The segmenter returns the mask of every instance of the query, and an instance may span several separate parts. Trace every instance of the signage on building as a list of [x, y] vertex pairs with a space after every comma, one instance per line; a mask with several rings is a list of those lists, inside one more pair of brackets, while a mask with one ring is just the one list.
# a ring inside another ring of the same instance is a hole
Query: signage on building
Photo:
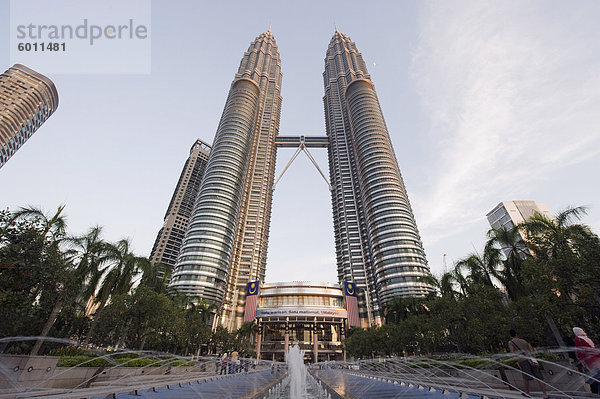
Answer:
[[347, 317], [347, 313], [345, 309], [319, 308], [304, 308], [283, 307], [279, 308], [260, 308], [256, 309], [256, 317], [267, 317], [278, 316], [289, 317], [294, 316], [327, 317], [336, 317], [345, 318]]

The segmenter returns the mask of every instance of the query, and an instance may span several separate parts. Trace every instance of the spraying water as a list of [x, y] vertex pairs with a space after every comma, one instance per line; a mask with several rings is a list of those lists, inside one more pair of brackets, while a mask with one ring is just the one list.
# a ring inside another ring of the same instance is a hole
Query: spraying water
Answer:
[[304, 355], [305, 351], [301, 350], [298, 345], [294, 345], [289, 350], [287, 357], [287, 361], [290, 379], [290, 399], [301, 399], [306, 397], [306, 368], [304, 364]]

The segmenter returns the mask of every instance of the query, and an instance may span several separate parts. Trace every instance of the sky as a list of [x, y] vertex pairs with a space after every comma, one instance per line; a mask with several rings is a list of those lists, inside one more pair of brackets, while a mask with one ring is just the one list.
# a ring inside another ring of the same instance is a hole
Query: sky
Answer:
[[[349, 35], [363, 55], [376, 89], [432, 272], [438, 276], [453, 263], [475, 251], [481, 251], [489, 228], [485, 215], [502, 200], [533, 200], [547, 204], [554, 213], [570, 205], [590, 207], [583, 222], [600, 232], [600, 189], [597, 176], [600, 168], [600, 45], [598, 25], [600, 2], [596, 1], [359, 1], [305, 1], [164, 1], [151, 2], [149, 69], [138, 75], [122, 67], [122, 58], [114, 59], [112, 73], [48, 73], [59, 90], [60, 104], [56, 112], [0, 170], [0, 207], [14, 210], [30, 204], [51, 212], [64, 203], [70, 232], [79, 235], [95, 225], [101, 225], [108, 242], [130, 237], [136, 254], [148, 256], [190, 148], [197, 137], [212, 143], [231, 82], [249, 42], [271, 26], [282, 58], [283, 79], [280, 135], [325, 135], [322, 76], [325, 52], [335, 28]], [[274, 194], [266, 282], [300, 280], [337, 282], [330, 191], [306, 156], [301, 154], [276, 187]], [[0, 68], [8, 69], [11, 60], [10, 1], [0, 0]], [[277, 163], [277, 177], [293, 153], [293, 149], [279, 149]], [[309, 149], [325, 172], [328, 157], [324, 149]], [[71, 7], [66, 7], [60, 13], [78, 19]], [[68, 1], [51, 2], [57, 8]], [[36, 70], [35, 60], [27, 64]]]

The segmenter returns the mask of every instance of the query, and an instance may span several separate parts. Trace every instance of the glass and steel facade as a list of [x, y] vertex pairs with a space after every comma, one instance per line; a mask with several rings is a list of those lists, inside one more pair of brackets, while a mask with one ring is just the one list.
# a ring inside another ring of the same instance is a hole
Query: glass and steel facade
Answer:
[[[217, 131], [203, 179], [170, 284], [171, 288], [214, 304], [218, 307], [217, 322], [231, 330], [238, 328], [243, 320], [246, 284], [251, 281], [264, 281], [277, 145], [286, 146], [295, 143], [306, 143], [303, 137], [288, 137], [277, 141], [281, 104], [281, 62], [274, 36], [268, 31], [256, 38], [245, 53], [231, 87]], [[326, 53], [324, 77], [325, 92], [324, 99], [327, 137], [311, 138], [311, 143], [328, 149], [338, 276], [339, 281], [353, 281], [358, 288], [359, 315], [363, 326], [381, 323], [383, 310], [388, 301], [395, 296], [425, 296], [434, 289], [426, 280], [429, 270], [418, 230], [374, 87], [362, 56], [348, 36], [336, 31]]]
[[381, 322], [383, 308], [390, 299], [396, 296], [424, 296], [434, 289], [422, 279], [430, 273], [414, 217], [375, 90], [362, 55], [347, 35], [336, 31], [330, 42], [325, 59], [324, 83], [325, 89], [324, 102], [327, 134], [330, 140], [329, 157], [338, 275], [339, 281], [354, 281], [359, 289], [359, 315], [364, 326]]
[[8, 160], [54, 112], [58, 106], [59, 100], [57, 89], [52, 81], [43, 75], [21, 64], [16, 64], [0, 75], [0, 169]]
[[163, 225], [160, 229], [151, 252], [150, 259], [153, 263], [162, 263], [173, 267], [177, 259], [190, 217], [206, 166], [210, 152], [210, 145], [198, 138], [191, 148], [188, 159], [186, 161], [165, 215]]
[[280, 92], [282, 75], [279, 52], [273, 36], [269, 30], [256, 38], [245, 53], [231, 87], [216, 135], [203, 179], [170, 285], [171, 288], [219, 306], [219, 323], [231, 329], [239, 327], [242, 323], [245, 298], [245, 287], [248, 281], [264, 280], [266, 261], [276, 149], [274, 142], [278, 133], [281, 102]]
[[287, 346], [299, 345], [301, 349], [305, 351], [305, 361], [314, 362], [315, 353], [318, 361], [343, 360], [342, 340], [347, 316], [343, 300], [343, 293], [337, 284], [310, 282], [281, 282], [275, 283], [262, 284], [259, 291], [259, 299], [256, 314], [261, 333], [260, 355], [262, 359], [284, 361]]

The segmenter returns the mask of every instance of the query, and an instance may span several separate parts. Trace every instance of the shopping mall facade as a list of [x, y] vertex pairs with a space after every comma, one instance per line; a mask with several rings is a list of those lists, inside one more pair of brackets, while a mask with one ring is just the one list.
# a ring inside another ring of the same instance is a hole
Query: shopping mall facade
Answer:
[[283, 361], [290, 346], [299, 345], [301, 349], [305, 351], [305, 362], [341, 360], [345, 359], [342, 344], [346, 328], [347, 312], [344, 305], [343, 291], [337, 284], [308, 282], [284, 282], [276, 283], [260, 284], [259, 298], [255, 316], [259, 327], [259, 333], [257, 339], [257, 354], [261, 359]]

